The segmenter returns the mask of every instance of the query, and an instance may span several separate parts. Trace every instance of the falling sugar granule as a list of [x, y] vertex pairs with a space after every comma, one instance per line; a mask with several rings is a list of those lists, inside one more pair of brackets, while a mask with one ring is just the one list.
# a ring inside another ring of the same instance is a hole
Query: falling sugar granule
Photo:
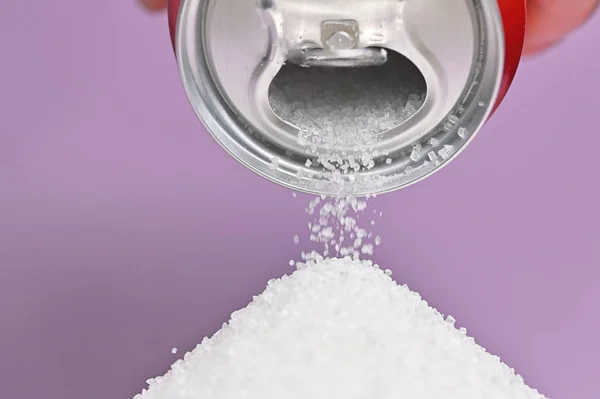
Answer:
[[[309, 224], [309, 238], [311, 242], [323, 245], [321, 251], [303, 252], [302, 257], [304, 261], [324, 257], [341, 257], [350, 256], [355, 259], [359, 259], [361, 255], [373, 255], [373, 244], [380, 245], [380, 237], [375, 235], [359, 222], [360, 217], [364, 212], [367, 206], [367, 200], [353, 197], [345, 198], [336, 198], [316, 197], [310, 202], [306, 212], [315, 218]], [[375, 225], [373, 219], [368, 227]]]
[[290, 276], [270, 281], [265, 291], [243, 309], [232, 314], [230, 322], [212, 337], [204, 339], [197, 348], [175, 363], [166, 375], [149, 381], [149, 388], [134, 399], [393, 399], [544, 399], [543, 395], [525, 385], [522, 378], [467, 336], [465, 331], [456, 329], [452, 317], [446, 319], [405, 286], [398, 286], [389, 275], [369, 262], [353, 261], [347, 258], [308, 262]]

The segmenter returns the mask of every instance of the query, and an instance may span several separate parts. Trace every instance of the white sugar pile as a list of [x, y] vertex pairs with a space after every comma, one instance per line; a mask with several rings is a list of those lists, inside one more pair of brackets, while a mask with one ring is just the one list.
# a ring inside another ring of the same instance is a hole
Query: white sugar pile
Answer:
[[270, 281], [265, 291], [245, 308], [232, 314], [231, 321], [211, 338], [207, 338], [182, 360], [176, 362], [165, 376], [149, 381], [149, 388], [134, 399], [309, 399], [442, 399], [543, 399], [542, 395], [527, 386], [515, 372], [479, 346], [461, 330], [455, 329], [453, 318], [446, 319], [405, 286], [397, 286], [387, 273], [368, 262], [334, 259], [314, 263], [310, 262], [288, 277]]

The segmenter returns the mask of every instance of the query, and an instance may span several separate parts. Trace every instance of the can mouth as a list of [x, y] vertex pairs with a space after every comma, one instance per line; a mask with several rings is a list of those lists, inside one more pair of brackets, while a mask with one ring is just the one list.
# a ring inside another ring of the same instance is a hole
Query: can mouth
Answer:
[[[261, 2], [230, 0], [186, 0], [181, 6], [175, 40], [180, 74], [190, 102], [205, 127], [228, 152], [247, 167], [264, 177], [289, 188], [314, 194], [359, 195], [377, 194], [409, 186], [438, 170], [461, 152], [483, 125], [497, 99], [503, 71], [505, 48], [502, 20], [497, 3], [477, 0], [422, 0], [413, 2], [392, 0], [370, 2], [347, 0], [304, 0], [300, 3], [290, 0]], [[324, 153], [330, 157], [339, 153], [339, 165], [350, 159], [350, 168], [342, 172], [340, 178], [346, 184], [342, 193], [337, 182], [332, 182], [328, 174], [335, 165], [314, 162]], [[302, 58], [305, 43], [316, 43], [320, 49]], [[352, 165], [357, 153], [371, 159]], [[299, 59], [311, 68], [303, 68], [291, 64]], [[316, 66], [324, 63], [343, 67], [323, 68]], [[330, 57], [342, 45], [341, 57]], [[368, 49], [386, 49], [387, 59], [380, 52]], [[358, 149], [363, 139], [369, 144]], [[345, 68], [349, 65], [364, 67]]]
[[[274, 113], [284, 122], [305, 133], [307, 145], [314, 156], [324, 152], [352, 152], [359, 146], [375, 143], [382, 134], [398, 127], [413, 116], [424, 104], [427, 93], [427, 86], [424, 76], [416, 65], [407, 58], [393, 51], [387, 51], [387, 62], [381, 65], [356, 68], [340, 68], [323, 66], [303, 67], [290, 63], [286, 63], [272, 81], [269, 90], [269, 103]], [[379, 152], [383, 155], [387, 152], [385, 148], [380, 148]]]

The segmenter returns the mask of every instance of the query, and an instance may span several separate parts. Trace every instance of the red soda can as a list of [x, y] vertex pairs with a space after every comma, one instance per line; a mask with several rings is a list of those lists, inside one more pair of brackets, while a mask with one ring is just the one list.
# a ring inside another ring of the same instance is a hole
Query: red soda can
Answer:
[[169, 27], [183, 85], [191, 105], [207, 131], [237, 160], [260, 175], [289, 188], [309, 193], [339, 195], [341, 185], [345, 195], [377, 194], [405, 187], [429, 176], [455, 158], [470, 141], [502, 102], [512, 82], [521, 58], [526, 24], [526, 0], [170, 0], [169, 5]]

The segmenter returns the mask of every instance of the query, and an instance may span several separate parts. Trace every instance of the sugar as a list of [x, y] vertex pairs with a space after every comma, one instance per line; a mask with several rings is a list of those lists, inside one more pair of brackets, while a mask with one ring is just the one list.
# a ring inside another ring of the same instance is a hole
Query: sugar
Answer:
[[[359, 223], [360, 217], [367, 208], [367, 200], [353, 197], [338, 197], [321, 199], [317, 197], [310, 202], [306, 210], [307, 214], [315, 218], [308, 225], [310, 242], [322, 245], [322, 249], [317, 254], [324, 257], [341, 256], [350, 255], [357, 259], [362, 255], [372, 255], [374, 251], [359, 251], [364, 244], [369, 248], [373, 234], [367, 229], [375, 224], [369, 221], [367, 226]], [[304, 257], [311, 256], [308, 252]]]
[[412, 151], [410, 157], [411, 160], [416, 162], [417, 161], [419, 160], [421, 149], [421, 145], [415, 145], [414, 147], [413, 145]]
[[272, 170], [276, 170], [279, 166], [279, 160], [278, 158], [274, 158], [269, 165], [269, 169]]
[[233, 313], [229, 322], [210, 338], [206, 338], [192, 351], [176, 362], [165, 376], [149, 380], [149, 387], [133, 399], [281, 399], [330, 399], [334, 398], [377, 399], [415, 398], [422, 399], [456, 398], [461, 399], [544, 399], [543, 395], [528, 387], [514, 371], [467, 336], [465, 330], [458, 330], [418, 295], [404, 286], [397, 285], [390, 277], [391, 271], [383, 271], [371, 262], [346, 259], [331, 259], [305, 263], [290, 276], [271, 280], [262, 294], [258, 295], [247, 307]]
[[[304, 147], [307, 152], [314, 154], [316, 162], [322, 167], [322, 176], [334, 186], [334, 196], [356, 191], [356, 186], [371, 184], [351, 176], [362, 170], [375, 168], [375, 158], [380, 155], [377, 145], [380, 134], [397, 126], [412, 116], [424, 103], [426, 86], [423, 78], [417, 68], [403, 57], [391, 51], [387, 63], [382, 66], [362, 68], [304, 68], [288, 65], [276, 76], [270, 88], [269, 101], [272, 109], [280, 118], [298, 128], [298, 144]], [[305, 166], [310, 167], [314, 162], [307, 162]], [[348, 190], [348, 180], [351, 186]]]
[[171, 349], [171, 353], [174, 354], [176, 354], [178, 350], [177, 351], [177, 347], [176, 349], [175, 347]]
[[[357, 243], [345, 242], [350, 233], [356, 233], [358, 215], [366, 206], [367, 200], [359, 202], [360, 209], [349, 206], [347, 195], [361, 190], [368, 197], [384, 181], [361, 176], [358, 172], [373, 169], [380, 157], [388, 155], [377, 148], [381, 134], [403, 123], [420, 109], [426, 97], [426, 84], [418, 68], [405, 58], [391, 51], [386, 64], [377, 67], [357, 68], [303, 68], [290, 64], [281, 69], [273, 81], [269, 91], [269, 103], [275, 114], [298, 129], [297, 143], [310, 155], [303, 165], [321, 177], [330, 192], [331, 198], [324, 199], [322, 204], [311, 202], [307, 211], [312, 216], [315, 207], [320, 206], [320, 212], [313, 224], [328, 229], [322, 233], [309, 226], [309, 240], [323, 245], [320, 255], [327, 256], [349, 254], [356, 258], [362, 255], [371, 255], [372, 251], [355, 251]], [[412, 147], [411, 160], [417, 162], [421, 157], [421, 144]], [[373, 235], [367, 233], [367, 238], [361, 237], [360, 245], [369, 245], [368, 239]], [[394, 162], [389, 156], [380, 160], [389, 166]], [[303, 168], [298, 177], [305, 177], [309, 171]], [[279, 163], [274, 161], [269, 165], [273, 169], [279, 168]], [[408, 173], [413, 169], [409, 167], [404, 170]]]
[[445, 160], [449, 158], [450, 156], [454, 151], [454, 147], [451, 145], [444, 145], [444, 147], [438, 151], [439, 156], [443, 159]]
[[361, 251], [364, 254], [372, 255], [374, 250], [373, 245], [374, 244], [366, 244], [362, 246]]
[[354, 141], [351, 136], [363, 138], [394, 127], [410, 117], [422, 105], [423, 95], [413, 95], [409, 100], [409, 94], [423, 93], [422, 81], [395, 72], [393, 62], [387, 66], [352, 69], [324, 68], [303, 68], [288, 66], [275, 79], [270, 89], [269, 100], [273, 111], [284, 120], [309, 133], [304, 139], [308, 142], [315, 140], [329, 140], [347, 144]]
[[453, 317], [449, 315], [446, 318], [446, 322], [453, 326], [455, 325], [456, 321], [457, 320]]

